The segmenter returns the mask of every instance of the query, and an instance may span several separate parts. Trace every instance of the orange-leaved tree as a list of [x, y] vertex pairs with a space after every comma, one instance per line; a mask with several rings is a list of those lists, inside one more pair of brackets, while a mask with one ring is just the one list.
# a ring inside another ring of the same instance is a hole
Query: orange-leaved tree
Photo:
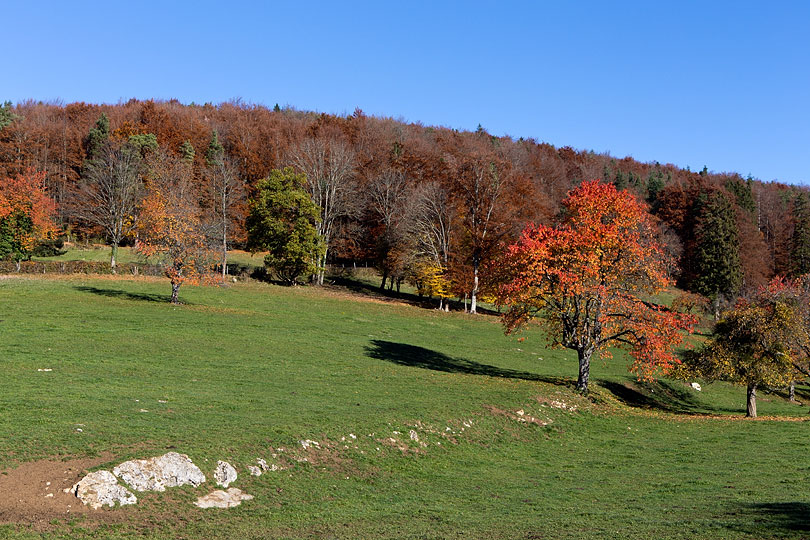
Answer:
[[54, 223], [56, 204], [49, 196], [45, 184], [45, 173], [27, 169], [26, 171], [15, 176], [0, 180], [0, 258], [10, 257], [17, 261], [30, 257], [35, 246], [39, 242], [51, 239], [57, 234], [57, 228]]
[[201, 209], [191, 188], [192, 174], [190, 163], [160, 151], [150, 158], [145, 197], [141, 203], [136, 230], [138, 235], [136, 246], [139, 253], [163, 266], [164, 273], [171, 281], [171, 302], [177, 305], [179, 288], [184, 283], [197, 283], [205, 277], [212, 264], [213, 256], [201, 218]]
[[649, 301], [651, 297], [670, 284], [667, 260], [656, 239], [655, 227], [644, 205], [627, 191], [618, 191], [613, 184], [590, 180], [572, 190], [562, 204], [562, 218], [556, 226], [528, 225], [517, 242], [510, 246], [500, 262], [501, 281], [496, 303], [507, 308], [502, 318], [509, 334], [536, 317], [543, 323], [553, 344], [577, 351], [579, 365], [577, 391], [587, 394], [590, 363], [594, 353], [608, 355], [608, 347], [628, 348], [633, 360], [630, 369], [640, 378], [650, 379], [660, 370], [666, 370], [679, 361], [671, 349], [682, 341], [682, 330], [690, 331], [697, 320], [691, 315], [678, 313]]

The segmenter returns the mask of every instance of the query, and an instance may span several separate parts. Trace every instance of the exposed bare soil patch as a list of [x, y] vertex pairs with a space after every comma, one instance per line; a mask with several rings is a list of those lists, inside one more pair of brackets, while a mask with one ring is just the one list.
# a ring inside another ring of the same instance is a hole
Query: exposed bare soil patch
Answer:
[[64, 492], [84, 476], [89, 469], [110, 461], [110, 455], [103, 455], [99, 457], [62, 460], [50, 459], [24, 463], [14, 468], [0, 472], [0, 524], [17, 524], [28, 525], [38, 530], [47, 530], [53, 528], [53, 520], [67, 521], [77, 516], [85, 516], [92, 522], [107, 523], [124, 521], [128, 514], [125, 509], [105, 510], [94, 510], [84, 505], [73, 494]]

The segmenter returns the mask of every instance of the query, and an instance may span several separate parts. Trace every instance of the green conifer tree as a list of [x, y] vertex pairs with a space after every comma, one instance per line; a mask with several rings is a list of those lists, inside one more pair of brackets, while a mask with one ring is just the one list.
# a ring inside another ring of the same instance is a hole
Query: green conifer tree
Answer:
[[753, 181], [750, 177], [745, 181], [738, 177], [734, 177], [727, 180], [725, 186], [735, 197], [737, 205], [749, 212], [753, 214], [756, 210], [756, 204], [754, 198], [752, 189]]
[[5, 101], [0, 107], [0, 130], [11, 124], [17, 117], [12, 111], [12, 103], [9, 101]]
[[180, 155], [183, 160], [189, 163], [193, 162], [195, 155], [195, 150], [192, 144], [189, 140], [185, 140], [181, 145], [179, 149]]
[[109, 119], [105, 113], [102, 113], [94, 127], [89, 130], [87, 141], [87, 159], [94, 159], [98, 157], [98, 153], [109, 137], [110, 131], [110, 123]]
[[224, 148], [219, 140], [217, 131], [213, 130], [206, 154], [206, 161], [209, 166], [213, 166], [220, 163], [224, 160]]
[[742, 283], [742, 274], [740, 256], [740, 241], [735, 219], [735, 212], [732, 204], [723, 192], [715, 192], [701, 195], [696, 201], [695, 247], [693, 261], [695, 276], [691, 284], [692, 290], [709, 298], [712, 302], [715, 316], [719, 316], [720, 301], [730, 298], [737, 294]]
[[792, 211], [794, 222], [794, 229], [791, 238], [791, 270], [794, 275], [801, 275], [810, 273], [810, 199], [806, 192], [801, 192], [794, 198]]

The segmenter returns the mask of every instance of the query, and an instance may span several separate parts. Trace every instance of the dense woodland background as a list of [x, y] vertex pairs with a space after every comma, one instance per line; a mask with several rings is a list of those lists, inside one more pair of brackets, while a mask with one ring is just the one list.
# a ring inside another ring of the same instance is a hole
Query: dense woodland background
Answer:
[[[0, 178], [11, 177], [31, 168], [45, 172], [48, 189], [58, 205], [59, 226], [73, 238], [109, 238], [103, 230], [82, 217], [83, 185], [97, 140], [101, 114], [109, 118], [108, 139], [124, 141], [153, 134], [162, 153], [192, 162], [194, 196], [202, 210], [227, 221], [230, 247], [244, 247], [246, 239], [244, 223], [252, 188], [273, 169], [291, 166], [309, 174], [312, 199], [321, 206], [328, 263], [374, 263], [390, 284], [403, 279], [416, 260], [427, 257], [443, 267], [452, 278], [455, 297], [474, 289], [478, 272], [485, 281], [488, 262], [501, 244], [514, 240], [527, 222], [550, 223], [558, 216], [560, 202], [571, 188], [585, 180], [602, 179], [634, 193], [649, 204], [650, 212], [657, 217], [668, 250], [679, 264], [674, 268], [680, 286], [708, 296], [731, 296], [765, 284], [773, 275], [796, 275], [810, 272], [810, 211], [806, 188], [742, 177], [735, 173], [695, 172], [669, 164], [647, 163], [524, 139], [491, 136], [481, 127], [475, 133], [406, 123], [395, 119], [368, 116], [358, 109], [348, 117], [232, 102], [202, 105], [133, 100], [115, 105], [71, 104], [28, 102], [0, 107]], [[211, 138], [224, 149], [224, 163], [238, 180], [222, 216], [222, 193], [212, 181]], [[720, 266], [727, 275], [713, 276]], [[313, 176], [321, 177], [320, 190]]]

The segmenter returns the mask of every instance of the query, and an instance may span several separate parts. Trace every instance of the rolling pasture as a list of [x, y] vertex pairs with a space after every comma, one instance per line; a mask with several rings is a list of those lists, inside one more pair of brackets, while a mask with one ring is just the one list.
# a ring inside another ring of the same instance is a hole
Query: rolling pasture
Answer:
[[[807, 405], [788, 402], [780, 392], [764, 393], [759, 401], [760, 420], [744, 420], [745, 389], [717, 383], [697, 392], [678, 380], [641, 383], [627, 373], [624, 355], [592, 365], [592, 394], [586, 399], [572, 392], [576, 364], [572, 352], [550, 349], [537, 329], [506, 338], [496, 316], [440, 312], [366, 293], [367, 287], [288, 288], [257, 282], [180, 289], [182, 307], [168, 304], [169, 283], [160, 279], [87, 277], [42, 278], [10, 277], [0, 280], [0, 354], [3, 377], [0, 419], [0, 484], [28, 465], [45, 501], [48, 469], [30, 464], [81, 459], [90, 471], [171, 451], [188, 454], [209, 478], [218, 459], [232, 462], [240, 474], [235, 486], [256, 497], [231, 510], [200, 510], [191, 503], [214, 485], [140, 494], [137, 506], [91, 511], [66, 509], [61, 495], [31, 507], [0, 502], [0, 538], [611, 538], [807, 538], [809, 533]], [[280, 469], [252, 478], [245, 468], [262, 457]], [[806, 387], [797, 388], [797, 398], [810, 401]]]

